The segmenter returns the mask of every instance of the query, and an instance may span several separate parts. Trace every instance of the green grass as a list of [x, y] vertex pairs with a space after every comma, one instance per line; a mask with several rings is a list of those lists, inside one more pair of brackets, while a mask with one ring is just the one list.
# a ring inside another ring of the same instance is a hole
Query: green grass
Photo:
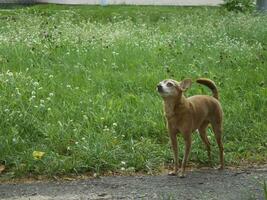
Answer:
[[267, 186], [265, 180], [264, 181], [263, 187], [265, 200], [267, 200]]
[[[215, 81], [218, 86], [225, 115], [224, 128], [225, 160], [228, 165], [236, 165], [246, 162], [265, 162], [267, 155], [267, 91], [266, 87], [267, 67], [267, 15], [231, 13], [221, 8], [192, 7], [150, 7], [110, 6], [106, 7], [90, 6], [73, 6], [36, 5], [32, 6], [7, 6], [0, 9], [0, 162], [6, 166], [6, 171], [13, 176], [32, 174], [42, 174], [49, 175], [71, 173], [119, 171], [135, 171], [152, 172], [171, 162], [172, 156], [162, 110], [162, 102], [155, 89], [156, 84], [161, 80], [172, 76], [176, 79], [206, 77]], [[195, 134], [190, 160], [197, 164], [206, 164], [207, 160], [206, 152], [199, 137]], [[210, 94], [209, 90], [194, 83], [186, 95], [201, 94]], [[218, 150], [212, 133], [208, 132], [211, 138], [213, 162], [218, 164]], [[42, 158], [35, 160], [32, 154], [35, 151], [46, 152]], [[180, 158], [182, 155], [183, 143], [180, 139]], [[167, 73], [167, 67], [171, 72]]]

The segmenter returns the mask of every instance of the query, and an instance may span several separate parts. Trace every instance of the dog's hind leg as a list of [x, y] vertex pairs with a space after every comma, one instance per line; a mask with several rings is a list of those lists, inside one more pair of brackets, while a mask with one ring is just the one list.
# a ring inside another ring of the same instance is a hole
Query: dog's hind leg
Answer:
[[211, 163], [211, 149], [209, 139], [208, 140], [206, 129], [209, 123], [210, 122], [206, 121], [204, 122], [203, 122], [198, 130], [199, 130], [199, 133], [202, 140], [206, 147], [208, 157], [210, 165]]
[[218, 145], [220, 154], [219, 153], [220, 157], [220, 168], [218, 169], [223, 169], [224, 167], [224, 149], [222, 141], [222, 123], [214, 122], [212, 124], [213, 131], [215, 135], [216, 141]]

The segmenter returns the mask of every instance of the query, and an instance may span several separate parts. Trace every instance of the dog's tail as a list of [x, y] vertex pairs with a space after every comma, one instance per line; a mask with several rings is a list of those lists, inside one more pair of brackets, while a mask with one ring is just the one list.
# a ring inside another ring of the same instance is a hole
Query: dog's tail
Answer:
[[204, 78], [200, 78], [196, 80], [197, 83], [202, 84], [206, 86], [210, 89], [211, 89], [212, 93], [213, 93], [213, 97], [217, 99], [218, 100], [219, 100], [219, 96], [217, 88], [215, 84], [212, 80]]

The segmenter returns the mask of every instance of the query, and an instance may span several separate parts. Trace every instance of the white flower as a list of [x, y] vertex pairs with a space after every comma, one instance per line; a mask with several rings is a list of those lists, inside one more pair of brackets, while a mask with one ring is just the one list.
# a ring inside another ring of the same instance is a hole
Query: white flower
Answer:
[[122, 166], [123, 165], [126, 165], [126, 162], [125, 161], [121, 161]]
[[30, 101], [34, 100], [36, 97], [37, 96], [33, 96], [28, 100]]
[[10, 76], [11, 78], [13, 75], [13, 73], [12, 72], [8, 70], [6, 73], [6, 75]]
[[105, 125], [103, 131], [109, 131], [110, 129], [106, 126]]
[[35, 87], [39, 86], [39, 83], [38, 82], [34, 82], [33, 84]]
[[116, 128], [117, 124], [118, 123], [113, 123], [113, 127], [114, 125]]

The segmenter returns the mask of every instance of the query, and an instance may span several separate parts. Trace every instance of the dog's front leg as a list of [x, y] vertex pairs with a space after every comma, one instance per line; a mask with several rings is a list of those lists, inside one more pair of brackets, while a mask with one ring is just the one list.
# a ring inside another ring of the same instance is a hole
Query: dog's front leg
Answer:
[[169, 131], [169, 134], [172, 147], [174, 158], [174, 171], [169, 172], [169, 175], [177, 175], [178, 169], [178, 161], [179, 163], [178, 156], [178, 150], [177, 139], [176, 134], [178, 134], [174, 131]]
[[180, 176], [182, 178], [186, 177], [185, 176], [185, 172], [186, 166], [189, 156], [191, 148], [192, 139], [191, 137], [191, 133], [189, 132], [185, 133], [184, 133], [183, 137], [184, 135], [185, 146], [184, 157], [182, 163], [182, 170]]

